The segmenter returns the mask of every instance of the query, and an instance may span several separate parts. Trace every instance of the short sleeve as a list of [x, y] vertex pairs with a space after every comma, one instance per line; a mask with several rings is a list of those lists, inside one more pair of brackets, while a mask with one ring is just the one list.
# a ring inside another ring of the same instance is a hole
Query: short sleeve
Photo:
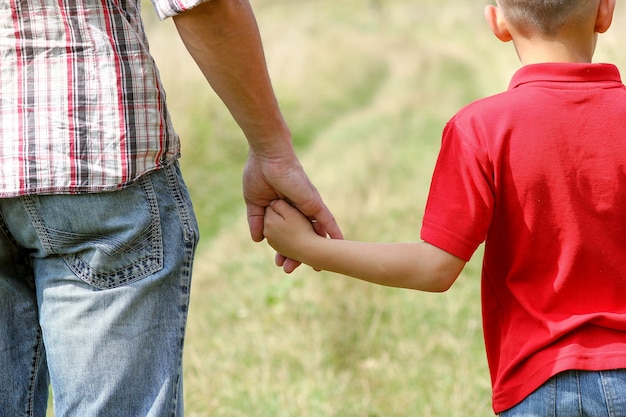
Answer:
[[492, 218], [494, 201], [492, 168], [472, 135], [466, 135], [451, 121], [445, 128], [441, 149], [434, 172], [422, 226], [421, 239], [468, 262], [477, 248], [484, 240]]
[[151, 0], [159, 19], [163, 20], [169, 17], [174, 16], [185, 11], [190, 9], [208, 0]]

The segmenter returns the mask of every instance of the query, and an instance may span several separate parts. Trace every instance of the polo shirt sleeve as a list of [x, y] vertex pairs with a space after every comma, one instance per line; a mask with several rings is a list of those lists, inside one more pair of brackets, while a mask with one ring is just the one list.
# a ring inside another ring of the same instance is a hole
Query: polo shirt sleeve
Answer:
[[452, 119], [445, 127], [441, 148], [434, 171], [423, 220], [421, 234], [421, 239], [468, 262], [481, 243], [485, 240], [492, 218], [494, 203], [493, 180], [493, 171], [486, 152], [479, 144], [476, 136], [458, 127]]
[[171, 17], [190, 9], [208, 0], [151, 0], [154, 8], [159, 18], [159, 19], [163, 20], [169, 17]]

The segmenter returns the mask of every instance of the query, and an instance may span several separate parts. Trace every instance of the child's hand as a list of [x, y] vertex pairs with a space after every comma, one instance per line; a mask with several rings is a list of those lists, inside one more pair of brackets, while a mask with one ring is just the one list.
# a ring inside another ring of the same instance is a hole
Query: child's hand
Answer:
[[301, 262], [302, 260], [302, 254], [306, 251], [305, 247], [310, 240], [319, 237], [310, 221], [298, 210], [282, 200], [277, 200], [272, 202], [266, 211], [264, 223], [264, 234], [270, 246], [276, 250], [279, 255], [277, 258], [277, 263], [286, 257]]

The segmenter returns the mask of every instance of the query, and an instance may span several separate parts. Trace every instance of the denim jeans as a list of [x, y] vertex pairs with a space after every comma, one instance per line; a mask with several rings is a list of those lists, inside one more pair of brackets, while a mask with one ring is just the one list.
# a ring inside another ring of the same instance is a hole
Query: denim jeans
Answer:
[[196, 220], [178, 166], [173, 165], [145, 176], [127, 188], [112, 192], [90, 194], [29, 196], [0, 200], [0, 417], [45, 416], [49, 381], [52, 387], [56, 417], [103, 417], [182, 416], [182, 348], [188, 308], [192, 262], [198, 236]]
[[549, 380], [518, 405], [500, 414], [501, 417], [626, 417], [626, 369], [592, 372], [588, 371], [567, 371], [559, 374]]

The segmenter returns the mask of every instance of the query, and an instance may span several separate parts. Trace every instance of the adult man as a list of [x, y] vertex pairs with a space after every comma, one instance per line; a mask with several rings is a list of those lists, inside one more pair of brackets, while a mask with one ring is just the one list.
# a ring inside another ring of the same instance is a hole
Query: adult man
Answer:
[[[169, 118], [162, 87], [147, 47], [139, 13], [140, 0], [93, 0], [52, 2], [45, 0], [9, 0], [0, 6], [0, 239], [0, 416], [45, 416], [48, 379], [52, 382], [56, 416], [182, 416], [181, 361], [192, 263], [198, 231], [191, 205], [176, 162], [180, 145]], [[160, 18], [173, 16], [181, 37], [215, 91], [219, 94], [248, 139], [250, 154], [244, 173], [244, 192], [252, 240], [262, 240], [264, 208], [275, 198], [288, 199], [332, 237], [342, 237], [337, 224], [299, 164], [292, 147], [289, 129], [283, 120], [270, 85], [254, 15], [247, 1], [219, 0], [153, 0]], [[287, 270], [299, 264], [287, 260]]]

